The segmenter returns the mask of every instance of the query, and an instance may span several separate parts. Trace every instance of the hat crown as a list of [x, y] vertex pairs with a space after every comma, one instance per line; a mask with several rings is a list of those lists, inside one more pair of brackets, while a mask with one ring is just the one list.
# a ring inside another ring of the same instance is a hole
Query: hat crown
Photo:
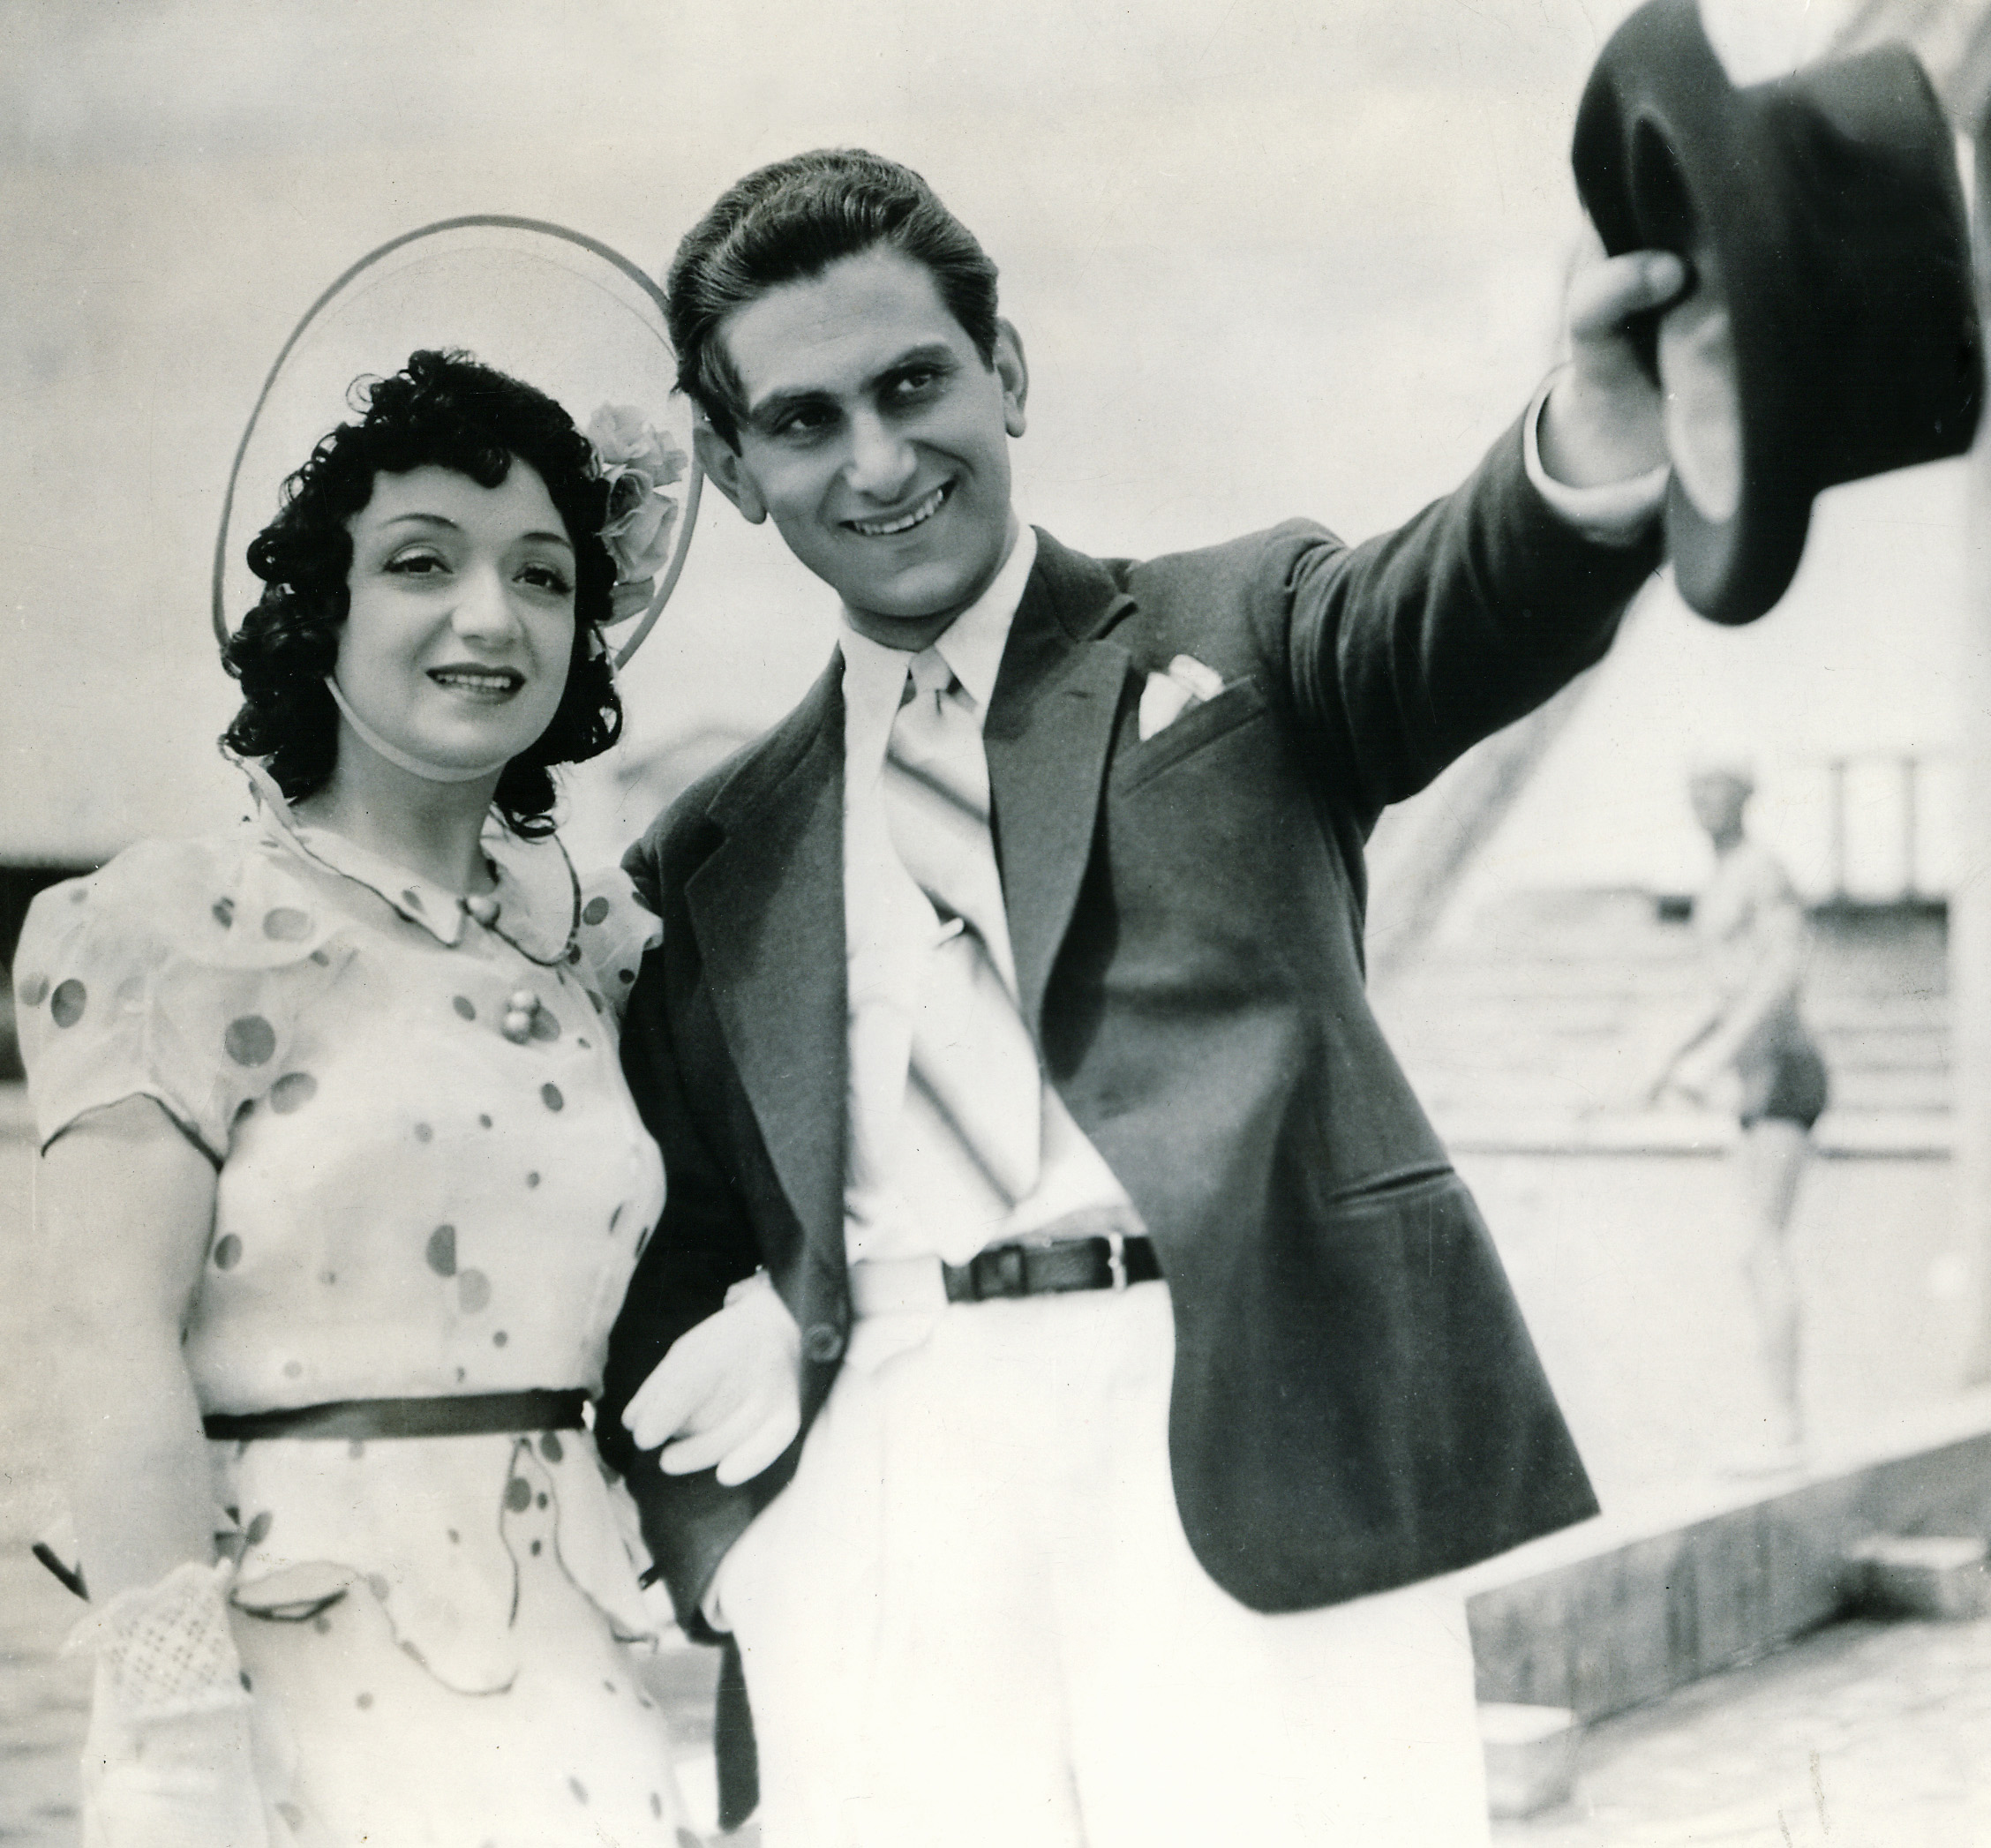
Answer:
[[[1702, 613], [1726, 622], [1752, 620], [1782, 596], [1801, 556], [1812, 497], [1827, 486], [1963, 453], [1973, 436], [1982, 398], [1982, 361], [1973, 271], [1952, 135], [1924, 71], [1906, 48], [1890, 45], [1741, 88], [1731, 84], [1691, 0], [1651, 0], [1627, 20], [1601, 53], [1579, 109], [1572, 154], [1579, 192], [1609, 252], [1665, 247], [1688, 260], [1694, 289], [1718, 296], [1731, 324], [1743, 492], [1732, 516], [1709, 520], [1676, 486], [1668, 501], [1668, 535], [1681, 593]], [[1657, 379], [1657, 315], [1642, 332], [1642, 358]]]

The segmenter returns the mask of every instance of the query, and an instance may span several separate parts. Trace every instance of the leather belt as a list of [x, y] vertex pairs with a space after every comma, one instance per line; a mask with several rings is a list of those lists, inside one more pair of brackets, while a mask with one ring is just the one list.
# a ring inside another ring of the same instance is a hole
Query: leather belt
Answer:
[[440, 1437], [582, 1429], [588, 1394], [581, 1389], [536, 1389], [507, 1393], [393, 1399], [349, 1400], [244, 1414], [209, 1414], [203, 1418], [204, 1434], [212, 1440], [244, 1441], [278, 1438], [364, 1440], [376, 1439]]
[[958, 1266], [932, 1257], [860, 1261], [849, 1268], [853, 1308], [859, 1316], [938, 1310], [949, 1303], [983, 1302], [1033, 1296], [1123, 1288], [1161, 1279], [1162, 1271], [1153, 1243], [1147, 1236], [1109, 1234], [1031, 1243], [1011, 1243], [988, 1247]]

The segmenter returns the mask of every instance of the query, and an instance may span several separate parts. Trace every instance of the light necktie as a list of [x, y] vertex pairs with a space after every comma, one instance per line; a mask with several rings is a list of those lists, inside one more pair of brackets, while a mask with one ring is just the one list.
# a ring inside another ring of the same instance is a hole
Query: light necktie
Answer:
[[906, 1174], [914, 1194], [942, 1195], [919, 1202], [933, 1212], [1008, 1210], [1036, 1186], [1041, 1161], [1042, 1080], [1033, 1044], [1018, 1010], [1001, 885], [991, 838], [989, 785], [981, 733], [958, 681], [935, 650], [915, 655], [892, 728], [883, 777], [885, 812], [893, 845], [908, 873], [931, 902], [943, 927], [921, 974], [908, 1079], [920, 1109], [907, 1113], [916, 1138], [929, 1110], [936, 1147], [918, 1149]]

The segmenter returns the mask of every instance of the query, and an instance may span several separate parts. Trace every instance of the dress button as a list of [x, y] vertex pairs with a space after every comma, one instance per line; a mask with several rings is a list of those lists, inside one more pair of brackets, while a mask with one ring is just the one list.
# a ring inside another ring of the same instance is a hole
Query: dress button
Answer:
[[804, 1352], [808, 1361], [824, 1363], [838, 1359], [844, 1349], [844, 1336], [837, 1327], [828, 1323], [817, 1323], [810, 1326], [806, 1332], [804, 1341]]

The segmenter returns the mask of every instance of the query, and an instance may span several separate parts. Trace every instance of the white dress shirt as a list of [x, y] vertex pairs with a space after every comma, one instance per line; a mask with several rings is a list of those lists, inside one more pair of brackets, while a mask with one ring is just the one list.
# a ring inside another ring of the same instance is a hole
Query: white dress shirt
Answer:
[[[849, 992], [850, 1092], [845, 1186], [845, 1252], [850, 1262], [933, 1255], [958, 1265], [988, 1245], [1032, 1236], [1078, 1210], [1100, 1207], [1133, 1211], [1123, 1189], [1048, 1083], [1043, 1088], [1042, 1161], [1037, 1186], [1000, 1217], [944, 1225], [916, 1224], [896, 1181], [908, 1126], [904, 1108], [915, 1005], [924, 960], [943, 932], [932, 905], [906, 873], [890, 839], [882, 782], [883, 762], [912, 655], [868, 639], [851, 626], [846, 613], [842, 641], [845, 712], [845, 898]], [[1009, 632], [1036, 559], [1036, 535], [1025, 525], [989, 588], [933, 645], [958, 680], [978, 726], [985, 722]], [[1005, 924], [1000, 920], [989, 956], [1014, 992], [1013, 957]]]

